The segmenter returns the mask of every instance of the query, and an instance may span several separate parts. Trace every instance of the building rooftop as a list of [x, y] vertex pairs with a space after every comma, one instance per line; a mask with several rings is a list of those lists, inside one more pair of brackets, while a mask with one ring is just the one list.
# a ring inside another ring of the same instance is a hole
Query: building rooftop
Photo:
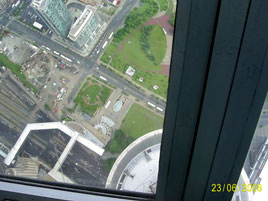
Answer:
[[160, 146], [162, 134], [162, 129], [158, 129], [160, 130], [153, 131], [139, 138], [130, 144], [120, 155], [117, 159], [112, 168], [107, 179], [106, 184], [106, 188], [121, 190], [135, 191], [147, 193], [155, 193], [156, 189], [157, 178], [158, 172], [158, 167], [160, 151]]
[[31, 6], [37, 9], [41, 9], [45, 6], [46, 0], [33, 0], [31, 4]]
[[72, 26], [68, 36], [70, 39], [74, 41], [77, 40], [80, 35], [83, 31], [94, 15], [95, 9], [92, 7], [88, 5], [89, 6], [86, 6], [82, 14], [81, 15], [75, 22]]

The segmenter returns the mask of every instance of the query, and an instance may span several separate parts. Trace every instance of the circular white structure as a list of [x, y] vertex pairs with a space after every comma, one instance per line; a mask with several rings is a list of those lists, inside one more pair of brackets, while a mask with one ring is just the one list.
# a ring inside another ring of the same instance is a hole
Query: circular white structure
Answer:
[[121, 154], [117, 159], [112, 168], [109, 174], [106, 184], [106, 188], [114, 189], [119, 190], [124, 190], [141, 192], [148, 193], [155, 193], [158, 173], [158, 169], [160, 152], [160, 146], [162, 134], [162, 129], [160, 129], [149, 133], [139, 138], [129, 145]]

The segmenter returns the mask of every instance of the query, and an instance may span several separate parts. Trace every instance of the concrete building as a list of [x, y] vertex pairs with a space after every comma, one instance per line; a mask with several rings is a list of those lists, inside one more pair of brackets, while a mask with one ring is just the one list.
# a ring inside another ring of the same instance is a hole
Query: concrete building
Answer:
[[31, 4], [31, 5], [37, 12], [40, 17], [53, 32], [58, 35], [63, 36], [67, 36], [74, 21], [73, 17], [72, 17], [63, 1], [61, 0], [33, 0]]
[[31, 178], [35, 178], [35, 179], [39, 177], [38, 175], [39, 169], [39, 163], [37, 158], [23, 158], [19, 157], [16, 163], [14, 168], [11, 168], [7, 169], [5, 173], [8, 175], [10, 175], [22, 177]]
[[130, 144], [120, 155], [115, 162], [110, 172], [106, 182], [106, 188], [120, 190], [134, 191], [138, 192], [149, 193], [156, 193], [157, 182], [158, 168], [160, 152], [160, 146], [162, 134], [162, 128], [151, 132], [139, 138]]
[[84, 10], [80, 17], [78, 18], [72, 26], [70, 31], [68, 35], [68, 38], [73, 41], [73, 45], [74, 44], [76, 48], [83, 49], [85, 49], [90, 52], [98, 40], [104, 30], [106, 26], [106, 22], [103, 22], [95, 8], [91, 6], [87, 5]]
[[104, 150], [92, 142], [83, 135], [82, 135], [76, 131], [72, 130], [71, 128], [60, 122], [49, 122], [47, 123], [37, 123], [27, 124], [16, 143], [12, 148], [6, 157], [4, 161], [5, 164], [9, 166], [15, 158], [15, 157], [23, 144], [27, 138], [31, 131], [38, 130], [49, 130], [56, 129], [60, 130], [65, 134], [71, 137], [71, 138], [68, 143], [53, 169], [58, 172], [58, 170], [68, 155], [69, 153], [76, 141], [82, 144], [97, 154], [101, 156], [103, 154]]

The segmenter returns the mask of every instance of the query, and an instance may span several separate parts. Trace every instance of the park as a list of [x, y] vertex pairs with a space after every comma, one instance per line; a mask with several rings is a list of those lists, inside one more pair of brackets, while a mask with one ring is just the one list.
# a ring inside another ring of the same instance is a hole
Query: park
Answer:
[[113, 140], [110, 142], [106, 148], [106, 150], [111, 152], [112, 153], [120, 153], [132, 142], [145, 134], [163, 127], [163, 118], [149, 110], [138, 104], [133, 104], [124, 119], [119, 130], [115, 131], [115, 135]]
[[93, 116], [97, 109], [101, 108], [105, 103], [110, 95], [112, 91], [111, 89], [99, 83], [99, 82], [92, 78], [87, 78], [87, 79], [78, 93], [74, 100], [75, 105], [76, 103], [76, 107], [79, 105], [83, 113], [85, 113], [91, 116]]
[[[133, 10], [126, 19], [124, 28], [119, 29], [115, 35], [113, 41], [111, 42], [102, 56], [101, 61], [109, 65], [123, 74], [125, 73], [129, 66], [133, 67], [136, 71], [131, 80], [135, 82], [149, 90], [165, 98], [166, 98], [168, 85], [168, 74], [161, 64], [166, 54], [167, 48], [167, 43], [166, 34], [162, 27], [154, 20], [151, 18], [159, 11], [166, 11], [166, 13], [170, 13], [170, 8], [173, 7], [172, 1], [163, 0], [153, 1], [154, 4], [150, 5], [150, 0], [144, 0], [142, 6]], [[153, 88], [157, 85], [157, 89]]]

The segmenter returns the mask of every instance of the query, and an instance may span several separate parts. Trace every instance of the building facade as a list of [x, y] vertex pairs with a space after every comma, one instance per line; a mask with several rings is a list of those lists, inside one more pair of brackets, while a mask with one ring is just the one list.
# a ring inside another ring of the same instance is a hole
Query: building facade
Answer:
[[37, 12], [40, 17], [53, 32], [58, 35], [65, 37], [67, 36], [69, 32], [74, 21], [74, 20], [63, 1], [61, 0], [33, 0], [31, 4], [31, 5]]
[[101, 35], [105, 28], [106, 24], [101, 18], [95, 8], [91, 7], [92, 6], [86, 6], [82, 14], [76, 21], [71, 28], [68, 37], [71, 41], [72, 40], [76, 48], [83, 49], [87, 49], [88, 51], [92, 50], [92, 49]]

